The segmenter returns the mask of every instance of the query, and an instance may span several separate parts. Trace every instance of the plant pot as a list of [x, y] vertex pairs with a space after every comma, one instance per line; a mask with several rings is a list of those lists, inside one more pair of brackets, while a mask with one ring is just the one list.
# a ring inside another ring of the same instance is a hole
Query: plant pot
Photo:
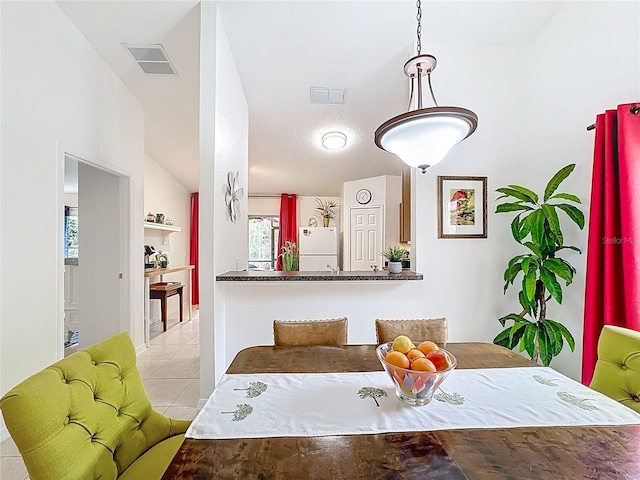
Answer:
[[389, 273], [396, 274], [398, 274], [402, 272], [402, 262], [388, 262], [388, 269]]
[[323, 217], [323, 226], [325, 227], [329, 227], [330, 219], [329, 217]]

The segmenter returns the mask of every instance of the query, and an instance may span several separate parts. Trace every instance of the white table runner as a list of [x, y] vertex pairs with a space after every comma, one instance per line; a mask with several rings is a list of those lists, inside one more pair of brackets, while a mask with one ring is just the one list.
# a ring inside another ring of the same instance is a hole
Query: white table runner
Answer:
[[224, 375], [211, 396], [186, 433], [187, 438], [214, 439], [340, 435], [451, 429], [640, 424], [640, 414], [621, 404], [566, 377], [551, 368], [539, 367], [464, 369], [452, 371], [429, 405], [417, 407], [408, 405], [397, 398], [390, 379], [385, 372], [306, 374], [242, 374]]

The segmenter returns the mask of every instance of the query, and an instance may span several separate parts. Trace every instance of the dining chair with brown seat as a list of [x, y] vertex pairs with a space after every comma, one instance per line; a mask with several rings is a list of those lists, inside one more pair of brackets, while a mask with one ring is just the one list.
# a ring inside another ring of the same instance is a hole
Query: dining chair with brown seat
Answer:
[[600, 334], [597, 347], [597, 360], [590, 387], [635, 410], [640, 413], [640, 332], [617, 326], [605, 325]]
[[275, 346], [300, 346], [323, 345], [345, 345], [347, 342], [347, 318], [343, 317], [336, 319], [310, 320], [298, 321], [292, 321], [274, 320], [273, 327]]
[[398, 335], [406, 335], [414, 341], [422, 341], [429, 340], [438, 344], [442, 344], [446, 343], [448, 338], [447, 323], [446, 318], [434, 318], [432, 319], [424, 319], [390, 320], [376, 319], [375, 324], [377, 341], [379, 344], [393, 341]]

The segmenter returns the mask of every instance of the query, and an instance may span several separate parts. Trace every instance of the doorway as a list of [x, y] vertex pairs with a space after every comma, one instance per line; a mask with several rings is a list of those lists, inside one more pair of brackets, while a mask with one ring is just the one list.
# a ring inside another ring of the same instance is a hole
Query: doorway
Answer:
[[[70, 243], [68, 236], [70, 229], [65, 228], [64, 319], [65, 342], [77, 342], [78, 349], [85, 347], [123, 331], [129, 331], [127, 309], [130, 299], [128, 280], [129, 275], [125, 275], [130, 253], [128, 238], [129, 226], [129, 199], [130, 177], [98, 166], [66, 153], [64, 157], [65, 172], [64, 209], [66, 214], [77, 212], [75, 258], [71, 259], [75, 249], [68, 247]], [[69, 224], [69, 217], [65, 215], [65, 227]]]
[[353, 207], [349, 208], [349, 223], [348, 227], [349, 249], [349, 261], [348, 270], [370, 270], [375, 266], [382, 270], [381, 253], [384, 235], [382, 217], [382, 206], [374, 206], [365, 208], [357, 207]]

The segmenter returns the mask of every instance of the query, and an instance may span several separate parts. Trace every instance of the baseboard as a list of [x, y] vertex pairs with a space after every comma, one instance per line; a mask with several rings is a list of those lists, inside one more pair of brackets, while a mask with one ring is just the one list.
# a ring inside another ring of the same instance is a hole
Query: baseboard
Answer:
[[144, 343], [136, 347], [136, 356], [141, 354], [142, 352], [146, 351], [147, 348], [145, 344]]

